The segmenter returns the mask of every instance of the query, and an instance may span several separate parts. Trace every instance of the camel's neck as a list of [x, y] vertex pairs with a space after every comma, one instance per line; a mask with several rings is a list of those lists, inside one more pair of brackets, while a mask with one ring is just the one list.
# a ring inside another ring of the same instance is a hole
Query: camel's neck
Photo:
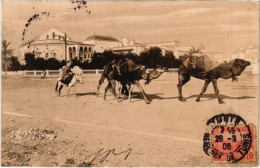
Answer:
[[142, 79], [147, 80], [157, 79], [162, 73], [155, 70], [151, 71], [153, 72], [147, 73], [144, 71], [142, 72], [141, 77]]
[[142, 79], [147, 80], [148, 77], [150, 76], [148, 72], [147, 74], [145, 71], [142, 71], [141, 76]]
[[244, 67], [233, 65], [228, 65], [230, 66], [222, 69], [220, 75], [222, 76], [220, 77], [226, 79], [231, 78], [237, 76], [239, 76], [245, 69]]

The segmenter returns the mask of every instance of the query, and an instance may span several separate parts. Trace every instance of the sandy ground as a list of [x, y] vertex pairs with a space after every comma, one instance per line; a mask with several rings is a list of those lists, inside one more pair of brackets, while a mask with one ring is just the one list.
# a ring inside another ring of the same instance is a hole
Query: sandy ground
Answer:
[[[8, 78], [2, 79], [2, 117], [1, 121], [2, 141], [2, 158], [1, 162], [2, 166], [115, 166], [201, 166], [220, 166], [212, 162], [212, 158], [207, 156], [203, 151], [203, 137], [207, 120], [220, 113], [232, 113], [237, 114], [244, 118], [247, 123], [252, 123], [258, 128], [258, 76], [245, 73], [238, 78], [238, 82], [234, 83], [230, 80], [218, 80], [219, 90], [226, 103], [222, 105], [218, 104], [212, 85], [209, 85], [208, 90], [199, 102], [195, 102], [196, 96], [201, 92], [204, 81], [193, 78], [183, 88], [183, 95], [188, 98], [186, 103], [178, 101], [177, 80], [177, 75], [165, 75], [143, 87], [152, 101], [148, 106], [145, 102], [136, 87], [134, 90], [133, 103], [129, 103], [126, 99], [119, 104], [108, 91], [107, 101], [103, 101], [102, 95], [96, 98], [95, 94], [98, 77], [84, 77], [84, 84], [75, 86], [78, 98], [71, 95], [68, 99], [65, 95], [68, 88], [63, 88], [62, 93], [63, 97], [57, 97], [53, 91], [55, 84], [55, 77], [44, 80], [33, 78]], [[19, 129], [27, 130], [33, 128], [38, 128], [53, 131], [57, 137], [53, 140], [10, 139], [7, 135], [11, 132]], [[105, 84], [100, 88], [103, 93]]]

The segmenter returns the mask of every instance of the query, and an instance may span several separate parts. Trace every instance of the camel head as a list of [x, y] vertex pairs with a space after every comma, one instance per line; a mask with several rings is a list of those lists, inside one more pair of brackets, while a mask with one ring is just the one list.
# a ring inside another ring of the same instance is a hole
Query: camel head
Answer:
[[236, 76], [242, 75], [240, 74], [245, 70], [247, 66], [251, 65], [252, 64], [248, 61], [246, 61], [242, 59], [236, 59], [235, 58], [234, 63], [231, 68], [232, 73]]
[[149, 84], [149, 83], [152, 79], [156, 79], [162, 74], [167, 71], [169, 70], [165, 67], [159, 66], [161, 65], [156, 65], [156, 68], [149, 73], [147, 75], [145, 84]]
[[168, 68], [166, 67], [164, 67], [160, 65], [156, 65], [156, 66], [155, 70], [160, 73], [163, 73], [168, 71]]
[[156, 65], [155, 69], [150, 72], [149, 78], [150, 80], [155, 79], [156, 79], [162, 74], [167, 71], [169, 70], [165, 67], [160, 66], [162, 65]]

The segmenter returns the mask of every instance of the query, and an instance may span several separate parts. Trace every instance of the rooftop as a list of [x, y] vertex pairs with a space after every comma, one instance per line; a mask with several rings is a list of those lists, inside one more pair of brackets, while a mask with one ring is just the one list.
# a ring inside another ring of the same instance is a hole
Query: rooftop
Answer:
[[112, 41], [119, 42], [119, 40], [113, 37], [109, 36], [94, 35], [93, 35], [89, 37], [85, 40], [97, 40]]

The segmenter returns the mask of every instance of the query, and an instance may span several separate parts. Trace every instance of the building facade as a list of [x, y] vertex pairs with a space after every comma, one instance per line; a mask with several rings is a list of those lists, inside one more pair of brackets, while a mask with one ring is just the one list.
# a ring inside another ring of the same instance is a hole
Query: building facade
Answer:
[[105, 51], [106, 50], [112, 50], [112, 48], [117, 47], [119, 47], [121, 44], [121, 42], [117, 39], [113, 37], [109, 36], [106, 36], [96, 35], [95, 34], [91, 36], [87, 38], [85, 38], [87, 39], [83, 41], [83, 44], [93, 45], [94, 46], [93, 51], [97, 53], [101, 53]]
[[249, 47], [241, 48], [237, 49], [232, 55], [232, 59], [234, 59], [238, 58], [246, 60], [251, 62], [251, 67], [248, 67], [252, 69], [252, 73], [254, 74], [258, 74], [259, 72], [259, 48], [255, 46], [247, 46]]
[[237, 49], [232, 55], [232, 59], [239, 58], [244, 59], [251, 62], [251, 63], [258, 62], [258, 59], [256, 58], [259, 58], [259, 48], [254, 46], [247, 46], [249, 47], [241, 48]]
[[121, 38], [121, 39], [120, 43], [118, 47], [113, 47], [112, 50], [114, 53], [119, 53], [124, 54], [131, 53], [139, 55], [143, 52], [147, 50], [148, 47], [147, 44], [143, 43], [143, 42], [128, 38], [125, 37]]
[[19, 61], [23, 62], [26, 53], [32, 53], [34, 54], [36, 58], [45, 58], [43, 59], [55, 58], [58, 60], [69, 60], [76, 57], [91, 61], [93, 50], [94, 45], [81, 43], [82, 42], [75, 42], [70, 39], [65, 33], [56, 28], [52, 28], [37, 37], [21, 45], [19, 49]]

